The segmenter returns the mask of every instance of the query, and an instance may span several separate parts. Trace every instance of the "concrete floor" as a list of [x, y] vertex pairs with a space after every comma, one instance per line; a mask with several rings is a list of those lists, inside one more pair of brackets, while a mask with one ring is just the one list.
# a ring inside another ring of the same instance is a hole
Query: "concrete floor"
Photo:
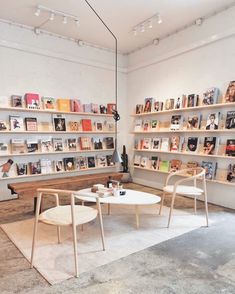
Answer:
[[[73, 278], [53, 287], [49, 285], [35, 269], [30, 269], [27, 261], [0, 229], [0, 293], [67, 293], [92, 293], [101, 294], [149, 293], [165, 294], [176, 293], [184, 294], [209, 293], [235, 293], [235, 214], [229, 210], [209, 204], [210, 219], [214, 222], [209, 228], [200, 228], [191, 232], [141, 251], [81, 275], [79, 279]], [[16, 200], [0, 203], [0, 223], [10, 222], [33, 217], [32, 201]], [[175, 207], [181, 209], [188, 209], [193, 207], [193, 200], [178, 196]], [[126, 188], [141, 190], [151, 193], [158, 194], [158, 190], [129, 183]], [[203, 213], [203, 203], [199, 202], [199, 213]], [[169, 206], [170, 201], [168, 197], [165, 204]], [[45, 205], [50, 206], [50, 202]]]

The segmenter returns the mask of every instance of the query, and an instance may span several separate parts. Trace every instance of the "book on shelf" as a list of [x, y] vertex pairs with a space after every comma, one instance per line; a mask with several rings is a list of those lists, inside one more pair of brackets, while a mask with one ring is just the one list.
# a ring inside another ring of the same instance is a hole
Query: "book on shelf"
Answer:
[[83, 156], [79, 156], [77, 159], [77, 164], [79, 169], [82, 170], [89, 168], [87, 166], [87, 158]]
[[136, 150], [140, 149], [140, 144], [141, 146], [140, 140], [135, 138], [134, 141], [134, 150]]
[[149, 131], [150, 129], [150, 125], [151, 127], [150, 122], [150, 120], [145, 119], [143, 122], [143, 131]]
[[188, 139], [184, 137], [181, 137], [180, 140], [180, 147], [179, 151], [182, 152], [186, 152], [187, 148], [187, 145]]
[[31, 117], [26, 117], [25, 119], [25, 123], [26, 131], [38, 131], [38, 129], [37, 118]]
[[161, 138], [152, 138], [151, 147], [152, 150], [160, 150], [161, 142]]
[[66, 140], [67, 146], [67, 150], [70, 151], [76, 151], [77, 149], [77, 139], [75, 138], [69, 138]]
[[55, 160], [54, 163], [54, 168], [55, 172], [60, 172], [64, 171], [64, 167], [63, 160]]
[[226, 129], [231, 129], [235, 128], [235, 111], [228, 111], [226, 116], [226, 120], [225, 125]]
[[164, 137], [164, 138], [161, 139], [161, 151], [169, 151], [169, 138]]
[[56, 102], [55, 98], [51, 97], [42, 97], [41, 99], [42, 101], [43, 109], [48, 110], [55, 110], [56, 108]]
[[141, 149], [146, 150], [150, 150], [151, 148], [151, 138], [145, 138], [142, 140], [142, 144]]
[[228, 103], [235, 102], [235, 81], [230, 81], [230, 82], [226, 91], [225, 98], [225, 102]]
[[26, 153], [26, 148], [24, 139], [11, 139], [11, 153], [14, 154], [19, 154]]
[[172, 136], [170, 140], [170, 151], [173, 152], [179, 152], [180, 142], [180, 137], [178, 136]]
[[112, 160], [112, 155], [106, 155], [107, 165], [108, 166], [115, 166], [115, 164]]
[[211, 180], [213, 180], [214, 179], [216, 175], [217, 163], [213, 162], [206, 161], [202, 161], [202, 165], [201, 165], [205, 170], [205, 175], [206, 179]]
[[199, 95], [194, 94], [190, 94], [189, 96], [188, 94], [187, 101], [187, 107], [194, 107], [199, 105]]
[[116, 109], [116, 104], [114, 103], [108, 103], [107, 106], [107, 114], [113, 114], [113, 111], [117, 110]]
[[54, 130], [57, 131], [61, 131], [65, 132], [66, 130], [66, 120], [64, 115], [60, 114], [53, 114], [53, 120]]
[[92, 131], [92, 124], [91, 119], [82, 119], [81, 122], [82, 127], [82, 131], [87, 131], [85, 132]]
[[216, 112], [214, 113], [210, 113], [207, 118], [206, 126], [206, 130], [217, 130], [219, 127], [220, 112]]
[[163, 105], [165, 104], [161, 101], [155, 101], [153, 104], [153, 112], [158, 112], [163, 110]]
[[107, 107], [105, 105], [101, 104], [99, 107], [100, 111], [100, 114], [107, 114]]
[[5, 155], [9, 153], [8, 146], [9, 145], [5, 142], [0, 142], [0, 155]]
[[53, 129], [52, 124], [49, 122], [40, 122], [40, 130], [44, 132], [52, 131]]
[[202, 105], [212, 105], [217, 103], [217, 100], [219, 96], [219, 89], [215, 87], [214, 87], [207, 89], [203, 94]]
[[41, 174], [48, 174], [53, 172], [53, 168], [52, 161], [48, 159], [42, 159], [40, 160], [41, 170]]
[[105, 137], [104, 139], [104, 143], [106, 147], [106, 149], [113, 149], [114, 147], [114, 142], [113, 137]]
[[106, 167], [107, 165], [107, 161], [106, 156], [102, 155], [98, 155], [97, 157], [96, 155], [97, 167]]
[[226, 147], [225, 154], [229, 156], [233, 156], [234, 158], [235, 154], [235, 139], [228, 139], [226, 145]]
[[228, 167], [227, 174], [227, 178], [226, 178], [228, 182], [235, 183], [235, 164], [229, 164]]
[[55, 152], [62, 152], [64, 150], [63, 146], [63, 142], [62, 138], [53, 138], [52, 140], [53, 144], [53, 148]]
[[21, 116], [15, 115], [11, 115], [9, 116], [10, 124], [10, 130], [13, 131], [20, 131], [18, 132], [24, 131], [24, 127], [23, 118]]
[[18, 176], [27, 175], [28, 165], [25, 163], [17, 163], [16, 166], [16, 172]]
[[151, 131], [156, 131], [158, 126], [158, 122], [155, 118], [154, 120], [151, 120]]
[[159, 160], [157, 156], [152, 156], [150, 160], [151, 161], [150, 164], [151, 162], [151, 167], [153, 170], [157, 170], [158, 168], [158, 162]]
[[96, 167], [95, 157], [93, 156], [88, 156], [87, 158], [87, 162], [88, 168], [92, 168]]
[[95, 114], [98, 114], [99, 112], [99, 105], [94, 103], [91, 103], [91, 112]]
[[24, 101], [22, 96], [20, 95], [11, 95], [11, 106], [14, 107], [19, 108], [23, 108], [24, 104]]
[[87, 113], [91, 113], [92, 111], [91, 107], [91, 103], [85, 103], [87, 104], [83, 104], [83, 112]]
[[6, 121], [2, 120], [0, 120], [0, 131], [6, 131], [7, 129], [7, 125]]
[[219, 137], [218, 139], [215, 137], [205, 137], [204, 139], [203, 152], [204, 154], [213, 155], [215, 154], [216, 146], [216, 141], [218, 141]]
[[138, 120], [135, 120], [134, 132], [138, 132], [142, 131], [142, 120], [140, 119], [136, 119]]
[[159, 171], [168, 172], [169, 172], [170, 165], [170, 161], [168, 160], [160, 160], [159, 163]]
[[187, 126], [186, 126], [188, 130], [196, 130], [200, 128], [201, 119], [201, 115], [191, 115], [193, 116], [189, 116], [187, 122]]
[[8, 108], [9, 106], [9, 100], [7, 96], [0, 96], [0, 106], [3, 108]]
[[136, 107], [136, 112], [134, 113], [139, 114], [143, 113], [144, 105], [142, 104], [137, 104]]
[[80, 128], [80, 126], [79, 122], [74, 121], [70, 121], [69, 123], [69, 127], [70, 131], [78, 132]]
[[140, 167], [145, 168], [149, 167], [148, 166], [148, 161], [149, 161], [148, 157], [142, 157], [141, 156]]
[[30, 174], [41, 174], [41, 168], [40, 161], [36, 161], [38, 162], [29, 162], [29, 170]]
[[114, 132], [115, 130], [115, 124], [113, 122], [109, 121], [104, 121], [104, 127], [106, 131], [110, 132]]
[[98, 131], [102, 132], [103, 130], [103, 123], [101, 121], [97, 121], [93, 124], [95, 124], [95, 130]]
[[57, 99], [57, 109], [60, 111], [65, 112], [69, 112], [71, 111], [70, 104], [70, 99], [66, 99], [61, 98]]
[[187, 95], [183, 94], [182, 97], [182, 108], [187, 108], [187, 106], [188, 100]]
[[71, 112], [83, 112], [83, 106], [80, 100], [78, 99], [71, 99], [70, 102], [70, 106]]
[[186, 150], [187, 152], [191, 152], [196, 153], [198, 148], [198, 137], [188, 137], [187, 141], [187, 145]]
[[39, 94], [33, 93], [26, 93], [25, 95], [25, 99], [26, 107], [29, 109], [40, 109], [40, 99]]
[[171, 123], [170, 128], [172, 130], [179, 130], [181, 128], [182, 122], [182, 116], [180, 115], [172, 115], [171, 119]]
[[175, 104], [174, 109], [178, 109], [182, 108], [182, 97], [178, 97], [175, 102]]
[[152, 112], [153, 102], [154, 104], [154, 98], [145, 98], [144, 102], [145, 100], [144, 109], [144, 113]]
[[173, 110], [174, 108], [174, 98], [169, 98], [171, 99], [166, 99], [165, 104], [165, 110]]
[[92, 139], [93, 143], [93, 149], [98, 150], [104, 149], [103, 148], [103, 143], [101, 138], [97, 137], [93, 137]]
[[49, 138], [44, 138], [40, 140], [41, 150], [42, 153], [53, 152], [53, 146], [51, 137], [47, 137]]
[[36, 139], [27, 139], [26, 142], [26, 149], [28, 153], [31, 153], [38, 152], [39, 149], [38, 144], [38, 140]]
[[75, 158], [73, 157], [69, 157], [67, 158], [63, 158], [64, 167], [65, 171], [71, 171], [75, 170]]
[[80, 149], [83, 150], [91, 150], [92, 148], [91, 138], [89, 137], [80, 137]]
[[170, 162], [170, 172], [175, 172], [181, 169], [182, 161], [177, 159], [172, 159]]

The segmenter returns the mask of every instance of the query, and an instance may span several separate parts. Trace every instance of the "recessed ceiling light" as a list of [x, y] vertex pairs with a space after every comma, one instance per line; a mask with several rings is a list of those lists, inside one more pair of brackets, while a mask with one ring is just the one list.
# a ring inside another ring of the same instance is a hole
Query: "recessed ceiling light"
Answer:
[[55, 17], [55, 14], [52, 12], [49, 19], [51, 21], [53, 21]]
[[65, 15], [63, 18], [63, 24], [67, 24], [67, 17]]
[[160, 40], [157, 38], [153, 40], [153, 45], [157, 46], [159, 44]]
[[38, 7], [34, 14], [36, 14], [34, 15], [38, 17], [40, 14], [41, 11]]
[[34, 33], [37, 35], [39, 35], [41, 32], [39, 28], [35, 27], [34, 29]]
[[80, 25], [80, 23], [78, 19], [77, 20], [76, 18], [75, 23], [78, 28]]
[[202, 18], [198, 18], [197, 20], [196, 18], [195, 24], [199, 26], [202, 24], [203, 20]]
[[158, 24], [161, 24], [162, 23], [162, 19], [159, 13], [157, 16], [157, 20]]
[[141, 31], [141, 33], [145, 32], [145, 26], [143, 25], [141, 25], [140, 33]]

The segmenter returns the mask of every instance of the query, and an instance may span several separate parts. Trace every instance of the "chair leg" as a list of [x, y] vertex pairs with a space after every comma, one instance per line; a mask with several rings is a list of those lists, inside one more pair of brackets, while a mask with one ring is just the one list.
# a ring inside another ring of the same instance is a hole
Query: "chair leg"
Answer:
[[102, 213], [100, 203], [98, 198], [97, 200], [97, 205], [98, 213], [99, 221], [100, 229], [102, 244], [103, 251], [105, 251], [105, 246], [104, 233], [103, 224]]
[[198, 198], [194, 197], [194, 212], [196, 215], [197, 211], [197, 199]]
[[60, 226], [57, 226], [57, 230], [58, 244], [62, 243], [61, 242], [61, 233]]
[[205, 206], [206, 220], [206, 226], [209, 227], [209, 223], [208, 208], [207, 197], [207, 193], [208, 192], [204, 191], [204, 198]]
[[72, 224], [73, 238], [73, 242], [74, 252], [75, 268], [75, 276], [77, 277], [79, 276], [78, 269], [78, 258], [77, 243], [77, 239], [76, 224], [74, 223]]
[[163, 192], [161, 202], [159, 211], [159, 215], [161, 215], [162, 209], [164, 203], [165, 195], [167, 193]]
[[174, 193], [172, 197], [171, 205], [169, 215], [167, 228], [168, 227], [169, 229], [171, 220], [174, 204], [174, 200], [175, 201], [176, 194]]

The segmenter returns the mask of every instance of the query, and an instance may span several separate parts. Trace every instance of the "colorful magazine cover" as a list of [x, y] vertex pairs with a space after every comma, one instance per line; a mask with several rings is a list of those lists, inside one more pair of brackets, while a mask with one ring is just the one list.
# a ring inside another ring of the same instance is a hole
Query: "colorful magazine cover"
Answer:
[[206, 124], [206, 130], [217, 130], [219, 128], [219, 124], [220, 112], [215, 112], [217, 113], [210, 113], [208, 116]]
[[231, 156], [233, 156], [234, 158], [235, 154], [235, 139], [229, 139], [227, 140], [226, 149], [226, 155]]
[[217, 101], [219, 94], [219, 89], [214, 87], [207, 89], [203, 94], [202, 104], [205, 105], [209, 105], [216, 104], [217, 102]]
[[235, 128], [235, 111], [228, 111], [227, 113], [225, 126], [226, 126], [227, 129], [231, 129]]
[[230, 82], [225, 95], [225, 101], [226, 103], [235, 102], [235, 81], [232, 81]]
[[216, 137], [205, 137], [204, 141], [203, 152], [204, 154], [213, 155], [215, 151], [216, 141]]
[[230, 182], [235, 183], [235, 164], [229, 164], [228, 168], [227, 177], [227, 181]]

